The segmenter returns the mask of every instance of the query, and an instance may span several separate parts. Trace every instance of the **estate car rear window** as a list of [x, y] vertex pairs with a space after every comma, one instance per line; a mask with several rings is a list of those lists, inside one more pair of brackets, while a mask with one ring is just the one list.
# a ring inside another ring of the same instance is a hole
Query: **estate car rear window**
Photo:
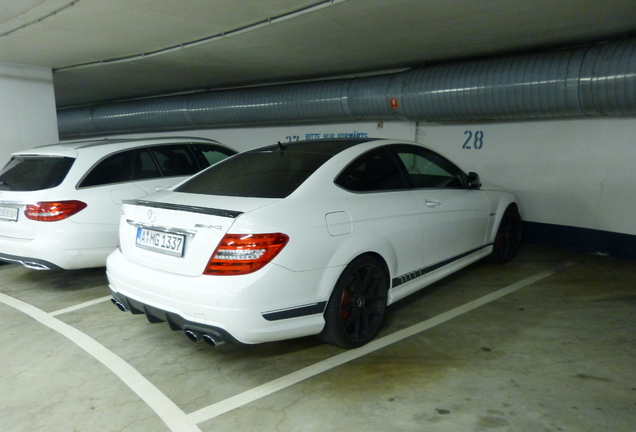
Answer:
[[179, 192], [213, 195], [266, 198], [284, 198], [295, 190], [316, 170], [333, 155], [314, 152], [291, 152], [276, 150], [246, 152], [232, 157], [197, 175], [176, 189]]
[[0, 190], [13, 191], [34, 191], [48, 189], [58, 186], [65, 178], [75, 160], [74, 158], [53, 156], [14, 156], [0, 172]]

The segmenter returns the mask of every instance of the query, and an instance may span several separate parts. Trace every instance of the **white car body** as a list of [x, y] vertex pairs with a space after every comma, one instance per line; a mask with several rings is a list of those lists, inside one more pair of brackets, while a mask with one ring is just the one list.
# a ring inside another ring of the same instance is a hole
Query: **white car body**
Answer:
[[[166, 189], [189, 177], [184, 175], [124, 181], [86, 187], [81, 186], [82, 180], [107, 157], [136, 149], [155, 149], [163, 146], [196, 145], [212, 146], [232, 155], [234, 151], [212, 140], [186, 137], [182, 138], [168, 138], [125, 140], [94, 140], [63, 143], [15, 152], [12, 156], [12, 161], [16, 158], [54, 158], [65, 157], [73, 160], [72, 165], [60, 184], [50, 188], [25, 191], [6, 190], [9, 185], [0, 186], [0, 260], [21, 263], [27, 267], [40, 270], [55, 269], [74, 269], [105, 266], [107, 256], [117, 247], [117, 234], [122, 201], [126, 199], [140, 198], [160, 190]], [[86, 208], [64, 219], [50, 222], [26, 218], [27, 206], [42, 202], [70, 201], [77, 201], [87, 204]], [[210, 165], [201, 163], [197, 171]]]
[[[390, 304], [455, 271], [491, 254], [498, 226], [507, 208], [516, 205], [513, 193], [494, 188], [412, 189], [371, 193], [352, 193], [334, 182], [349, 162], [377, 147], [403, 143], [389, 140], [368, 140], [340, 151], [328, 160], [286, 198], [252, 198], [186, 193], [170, 190], [151, 195], [146, 200], [124, 202], [120, 226], [120, 248], [108, 258], [107, 273], [115, 304], [134, 313], [145, 313], [151, 322], [168, 321], [173, 330], [186, 330], [194, 341], [204, 334], [213, 345], [224, 340], [249, 344], [320, 334], [325, 326], [325, 308], [344, 269], [358, 257], [372, 254], [384, 263], [390, 282], [386, 303]], [[227, 234], [285, 233], [290, 240], [269, 263], [256, 272], [240, 275], [208, 275], [203, 272], [220, 240]], [[141, 228], [183, 236], [186, 245], [181, 257], [139, 247], [136, 240]]]

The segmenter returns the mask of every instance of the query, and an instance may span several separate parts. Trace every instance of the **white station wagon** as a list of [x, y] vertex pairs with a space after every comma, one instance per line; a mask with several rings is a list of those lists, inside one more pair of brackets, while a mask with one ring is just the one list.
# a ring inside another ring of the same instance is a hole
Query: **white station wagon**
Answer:
[[350, 349], [368, 343], [378, 333], [388, 305], [488, 255], [497, 261], [507, 261], [515, 255], [521, 240], [521, 219], [514, 195], [500, 188], [482, 185], [476, 173], [467, 174], [441, 155], [418, 144], [386, 140], [309, 140], [284, 146], [280, 144], [240, 153], [217, 164], [173, 188], [141, 199], [124, 201], [120, 227], [120, 248], [107, 258], [107, 272], [114, 305], [137, 314], [145, 313], [150, 322], [168, 322], [172, 330], [183, 330], [190, 339], [216, 345], [225, 341], [251, 344], [314, 335], [327, 342]]
[[123, 200], [138, 198], [172, 186], [205, 168], [237, 152], [212, 140], [185, 137], [178, 138], [90, 140], [57, 144], [16, 152], [0, 173], [0, 260], [20, 263], [29, 268], [41, 270], [56, 269], [74, 269], [104, 266], [108, 255], [117, 247], [118, 224]]

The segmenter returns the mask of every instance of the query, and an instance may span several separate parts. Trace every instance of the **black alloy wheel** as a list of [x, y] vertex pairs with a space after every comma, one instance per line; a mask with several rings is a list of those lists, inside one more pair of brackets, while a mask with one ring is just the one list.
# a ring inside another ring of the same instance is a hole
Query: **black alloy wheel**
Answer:
[[499, 226], [495, 239], [491, 256], [491, 260], [498, 263], [504, 263], [510, 261], [517, 253], [521, 245], [522, 231], [522, 221], [516, 205], [510, 205], [505, 211]]
[[367, 255], [363, 255], [352, 261], [344, 270], [337, 282], [325, 312], [325, 326], [319, 337], [324, 341], [345, 348], [357, 348], [371, 341], [378, 333], [382, 324], [386, 310], [387, 296], [389, 285], [387, 272], [383, 263], [374, 257]]

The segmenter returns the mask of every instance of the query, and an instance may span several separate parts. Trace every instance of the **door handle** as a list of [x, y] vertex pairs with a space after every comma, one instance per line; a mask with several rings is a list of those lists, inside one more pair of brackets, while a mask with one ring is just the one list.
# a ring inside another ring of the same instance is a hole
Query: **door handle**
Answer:
[[441, 206], [441, 202], [437, 200], [430, 199], [426, 199], [425, 201], [427, 206], [430, 208], [440, 207]]

